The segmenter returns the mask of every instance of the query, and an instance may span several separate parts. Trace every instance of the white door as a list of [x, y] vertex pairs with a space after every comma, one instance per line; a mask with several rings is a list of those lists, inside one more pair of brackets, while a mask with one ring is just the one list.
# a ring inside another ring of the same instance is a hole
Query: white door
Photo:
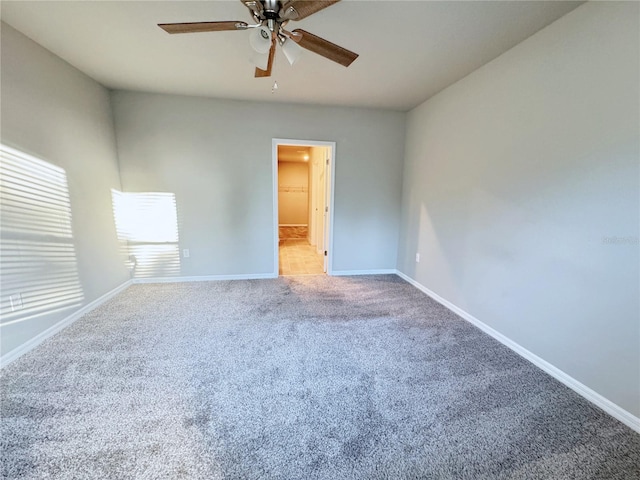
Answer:
[[330, 148], [324, 148], [324, 166], [325, 164], [324, 173], [324, 204], [323, 227], [323, 239], [324, 271], [326, 274], [328, 268], [329, 231], [330, 217], [332, 213], [330, 210], [331, 187], [331, 174], [332, 160], [330, 156], [331, 151]]
[[322, 254], [324, 250], [324, 221], [325, 199], [326, 188], [325, 181], [325, 176], [324, 165], [321, 163], [318, 170], [317, 185], [318, 196], [317, 211], [317, 215], [316, 219], [317, 223], [316, 230], [316, 236], [317, 240], [316, 244], [318, 253]]

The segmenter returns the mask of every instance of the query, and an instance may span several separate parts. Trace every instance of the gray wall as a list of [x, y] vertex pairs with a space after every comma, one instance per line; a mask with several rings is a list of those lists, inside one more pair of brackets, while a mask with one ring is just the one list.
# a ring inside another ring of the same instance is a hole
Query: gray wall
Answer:
[[336, 173], [334, 242], [334, 270], [394, 269], [396, 265], [401, 195], [405, 113], [390, 111], [261, 103], [117, 91], [112, 96], [123, 190], [133, 192], [156, 191], [170, 192], [176, 195], [181, 249], [189, 248], [191, 257], [181, 259], [180, 275], [189, 276], [274, 273], [272, 184], [272, 138], [333, 141], [337, 142], [335, 163]]
[[[119, 253], [112, 212], [110, 188], [120, 188], [111, 109], [107, 90], [91, 79], [4, 23], [1, 29], [1, 99], [2, 143], [63, 168], [66, 172], [71, 208], [73, 238], [83, 305], [92, 301], [128, 280], [129, 276]], [[0, 328], [2, 355], [7, 353], [72, 313], [69, 309], [62, 309]], [[40, 271], [34, 271], [30, 279], [21, 272], [25, 281], [33, 283], [45, 275], [48, 263], [39, 263]], [[3, 270], [3, 296], [14, 274]]]
[[281, 225], [309, 225], [309, 214], [310, 202], [309, 185], [310, 167], [309, 163], [299, 162], [278, 161], [278, 223]]
[[[635, 415], [640, 415], [639, 213], [639, 5], [635, 3], [587, 3], [408, 113], [401, 232], [398, 268], [412, 278]], [[421, 263], [415, 263], [416, 251], [421, 253]]]

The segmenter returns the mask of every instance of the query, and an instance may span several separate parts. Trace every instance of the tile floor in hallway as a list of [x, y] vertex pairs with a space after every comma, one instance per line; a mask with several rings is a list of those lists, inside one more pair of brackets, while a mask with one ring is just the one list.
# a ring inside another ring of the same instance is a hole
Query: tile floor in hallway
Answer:
[[279, 275], [286, 275], [317, 274], [324, 274], [323, 269], [323, 257], [316, 252], [316, 247], [310, 245], [306, 238], [291, 238], [285, 239], [281, 238], [279, 248]]

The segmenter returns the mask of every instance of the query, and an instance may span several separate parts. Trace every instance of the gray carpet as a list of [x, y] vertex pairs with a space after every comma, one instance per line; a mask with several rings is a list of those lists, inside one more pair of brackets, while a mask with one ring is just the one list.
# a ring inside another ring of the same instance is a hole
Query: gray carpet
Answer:
[[336, 278], [319, 276], [266, 280], [133, 286], [2, 371], [2, 471], [4, 478], [63, 479], [573, 479], [640, 479], [640, 436], [395, 276]]

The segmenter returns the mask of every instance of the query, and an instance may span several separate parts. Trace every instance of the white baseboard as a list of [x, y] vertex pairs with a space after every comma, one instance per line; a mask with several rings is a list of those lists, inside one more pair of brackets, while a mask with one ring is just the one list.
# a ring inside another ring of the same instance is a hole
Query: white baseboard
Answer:
[[548, 362], [534, 354], [494, 329], [445, 299], [402, 272], [396, 271], [397, 275], [420, 290], [439, 303], [480, 329], [544, 371], [583, 397], [640, 434], [640, 419], [624, 409], [588, 387]]
[[373, 270], [357, 270], [337, 271], [333, 271], [329, 274], [332, 276], [345, 276], [368, 275], [393, 274], [397, 273], [397, 269], [375, 269]]
[[34, 349], [43, 342], [63, 329], [70, 325], [84, 315], [88, 313], [115, 296], [130, 286], [133, 282], [129, 280], [81, 308], [37, 335], [21, 345], [5, 354], [0, 359], [0, 368], [4, 367], [26, 353]]
[[279, 224], [279, 227], [308, 227], [308, 224]]
[[131, 281], [135, 284], [171, 283], [199, 282], [204, 281], [240, 280], [278, 278], [278, 273], [263, 273], [261, 274], [242, 274], [220, 275], [192, 276], [170, 277], [137, 278], [136, 278]]

